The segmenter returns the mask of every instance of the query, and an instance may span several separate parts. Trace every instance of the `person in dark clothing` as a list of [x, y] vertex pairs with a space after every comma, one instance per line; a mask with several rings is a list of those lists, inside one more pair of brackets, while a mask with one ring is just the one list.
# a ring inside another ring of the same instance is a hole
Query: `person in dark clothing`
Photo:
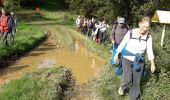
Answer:
[[112, 48], [112, 58], [111, 63], [112, 65], [115, 64], [114, 59], [114, 55], [115, 57], [116, 50], [119, 44], [120, 44], [128, 30], [128, 29], [125, 24], [125, 18], [121, 17], [120, 16], [117, 20], [117, 24], [114, 25], [111, 32], [110, 37], [111, 40], [113, 45]]
[[12, 10], [10, 14], [8, 17], [8, 23], [9, 31], [8, 31], [10, 38], [10, 44], [13, 44], [14, 42], [14, 38], [16, 31], [16, 19], [14, 15], [14, 12]]

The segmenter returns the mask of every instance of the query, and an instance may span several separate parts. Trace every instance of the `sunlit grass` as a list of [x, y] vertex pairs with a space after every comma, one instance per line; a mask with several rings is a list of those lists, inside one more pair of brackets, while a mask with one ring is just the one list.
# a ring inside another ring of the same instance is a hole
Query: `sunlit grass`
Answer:
[[40, 70], [29, 73], [26, 74], [18, 79], [10, 81], [10, 83], [4, 84], [4, 85], [0, 87], [0, 96], [1, 100], [39, 100], [61, 100], [63, 93], [63, 89], [67, 88], [71, 83], [70, 82], [69, 84], [70, 80], [68, 76], [71, 76], [70, 71], [62, 67], [57, 67], [58, 66], [48, 69], [40, 69]]

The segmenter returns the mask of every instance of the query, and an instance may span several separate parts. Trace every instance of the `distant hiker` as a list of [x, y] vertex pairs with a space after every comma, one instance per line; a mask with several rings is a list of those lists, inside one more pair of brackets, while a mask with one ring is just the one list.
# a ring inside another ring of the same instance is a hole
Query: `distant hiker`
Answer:
[[83, 20], [82, 29], [82, 33], [85, 34], [87, 33], [87, 28], [88, 20], [90, 20], [85, 17]]
[[80, 31], [81, 23], [81, 16], [80, 15], [76, 18], [76, 23], [78, 33]]
[[35, 9], [37, 17], [38, 16], [40, 16], [40, 7], [38, 5]]
[[106, 20], [104, 18], [101, 23], [99, 25], [99, 36], [100, 44], [104, 43], [105, 41], [106, 36], [106, 32], [109, 27], [109, 26]]
[[10, 44], [13, 44], [14, 42], [14, 38], [16, 31], [17, 22], [15, 16], [14, 17], [14, 13], [12, 10], [10, 14], [8, 17], [8, 23], [9, 33], [8, 31], [10, 38]]
[[111, 63], [112, 65], [115, 64], [114, 59], [115, 53], [116, 55], [116, 50], [119, 44], [120, 44], [128, 30], [128, 29], [125, 24], [125, 18], [121, 17], [120, 16], [117, 20], [117, 21], [114, 25], [111, 32], [110, 37], [112, 44], [112, 56]]
[[94, 18], [93, 18], [88, 21], [87, 29], [88, 28], [87, 34], [90, 38], [92, 33], [92, 32], [94, 29]]
[[2, 44], [3, 46], [7, 45], [7, 40], [8, 30], [9, 32], [8, 27], [8, 17], [5, 9], [3, 7], [1, 10], [2, 14], [0, 18], [0, 29], [2, 37]]
[[91, 36], [92, 40], [95, 41], [96, 40], [97, 41], [99, 30], [99, 26], [101, 25], [99, 25], [101, 22], [97, 20], [96, 20], [94, 24], [93, 30]]
[[[122, 74], [120, 87], [118, 91], [119, 96], [120, 95], [124, 95], [124, 92], [129, 86], [130, 85], [129, 96], [129, 100], [137, 100], [137, 99], [141, 92], [140, 91], [140, 84], [141, 78], [145, 63], [144, 58], [144, 53], [146, 50], [148, 57], [148, 58], [151, 63], [151, 70], [152, 74], [154, 72], [156, 68], [154, 62], [154, 56], [152, 46], [152, 38], [151, 34], [148, 33], [148, 29], [150, 26], [150, 18], [148, 17], [144, 17], [138, 22], [139, 28], [131, 29], [133, 30], [128, 31], [124, 38], [118, 47], [114, 58], [115, 63], [118, 59], [118, 56], [121, 51], [122, 51], [123, 47], [124, 49], [122, 56], [122, 64], [123, 74]], [[130, 84], [131, 83], [131, 86]]]

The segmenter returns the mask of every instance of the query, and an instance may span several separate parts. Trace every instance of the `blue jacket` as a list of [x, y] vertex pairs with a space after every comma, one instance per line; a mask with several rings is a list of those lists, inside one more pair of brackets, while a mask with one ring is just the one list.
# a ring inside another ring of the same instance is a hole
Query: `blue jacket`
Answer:
[[123, 56], [135, 56], [135, 58], [133, 62], [133, 68], [137, 71], [139, 71], [141, 68], [141, 64], [139, 63], [144, 62], [144, 54], [142, 53], [141, 55], [140, 53], [134, 54], [126, 50], [125, 49], [122, 55]]

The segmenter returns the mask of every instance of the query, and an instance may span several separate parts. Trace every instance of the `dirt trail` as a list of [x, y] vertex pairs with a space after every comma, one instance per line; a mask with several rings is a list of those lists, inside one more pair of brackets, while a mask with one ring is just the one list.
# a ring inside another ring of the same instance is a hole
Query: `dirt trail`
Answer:
[[[67, 67], [71, 69], [73, 74], [77, 80], [78, 85], [74, 85], [76, 86], [69, 88], [65, 93], [65, 97], [63, 97], [67, 100], [98, 100], [95, 95], [92, 91], [94, 87], [92, 86], [94, 86], [93, 82], [86, 82], [93, 79], [97, 74], [105, 63], [105, 61], [99, 57], [96, 56], [90, 53], [86, 48], [85, 41], [83, 42], [78, 36], [78, 32], [77, 34], [75, 30], [72, 30], [62, 25], [57, 25], [54, 27], [58, 27], [62, 30], [73, 39], [75, 51], [69, 51], [62, 46], [57, 38], [57, 34], [61, 34], [56, 30], [52, 28], [47, 28], [47, 30], [46, 34], [48, 35], [48, 39], [38, 47], [33, 50], [20, 59], [16, 61], [16, 63], [15, 64], [10, 66], [9, 68], [1, 70], [0, 79], [0, 83], [8, 82], [9, 80], [14, 79], [22, 75], [27, 72], [29, 72], [38, 68], [50, 67], [51, 66], [58, 65], [62, 65]], [[64, 58], [67, 61], [63, 61]], [[70, 62], [69, 64], [66, 62]]]

